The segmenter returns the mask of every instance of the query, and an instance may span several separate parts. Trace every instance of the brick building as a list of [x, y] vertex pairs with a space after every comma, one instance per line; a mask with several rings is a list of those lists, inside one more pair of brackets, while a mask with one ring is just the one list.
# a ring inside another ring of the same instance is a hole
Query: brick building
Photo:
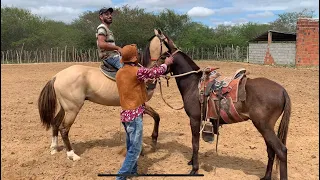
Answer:
[[299, 18], [297, 24], [297, 29], [296, 33], [287, 33], [275, 31], [270, 30], [253, 39], [249, 41], [249, 57], [248, 61], [251, 63], [268, 64], [290, 65], [303, 66], [310, 66], [319, 65], [319, 23], [318, 19], [304, 18]]
[[300, 18], [297, 23], [297, 27], [296, 50], [296, 65], [299, 66], [319, 65], [319, 20], [317, 19], [305, 18]]

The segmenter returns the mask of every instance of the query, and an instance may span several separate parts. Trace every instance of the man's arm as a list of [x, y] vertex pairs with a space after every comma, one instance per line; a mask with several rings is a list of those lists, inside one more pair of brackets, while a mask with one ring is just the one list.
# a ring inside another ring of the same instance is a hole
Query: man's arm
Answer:
[[150, 68], [140, 67], [137, 73], [137, 79], [141, 81], [149, 80], [150, 79], [154, 79], [160, 77], [160, 75], [161, 75], [165, 73], [167, 69], [167, 65], [165, 64], [163, 64], [157, 67]]
[[120, 52], [121, 54], [121, 48], [119, 46], [113, 45], [109, 43], [106, 42], [106, 36], [101, 34], [99, 34], [98, 37], [98, 45], [100, 49], [104, 49], [108, 51], [110, 51], [115, 50]]
[[140, 67], [137, 73], [137, 79], [141, 81], [149, 80], [150, 79], [154, 79], [159, 77], [164, 74], [167, 70], [167, 66], [173, 63], [173, 58], [172, 56], [165, 59], [165, 63], [160, 65], [161, 66], [150, 68]]

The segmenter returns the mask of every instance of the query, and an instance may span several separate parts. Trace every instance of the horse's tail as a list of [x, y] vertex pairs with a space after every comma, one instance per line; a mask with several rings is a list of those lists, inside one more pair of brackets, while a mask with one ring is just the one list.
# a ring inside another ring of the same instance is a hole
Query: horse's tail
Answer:
[[61, 123], [65, 113], [63, 108], [61, 107], [60, 111], [55, 118], [55, 114], [57, 106], [56, 92], [55, 94], [54, 83], [56, 78], [54, 77], [53, 79], [47, 82], [47, 83], [42, 90], [39, 96], [38, 103], [38, 108], [41, 121], [44, 126], [45, 126], [46, 130], [49, 130], [52, 125], [57, 125], [58, 127]]
[[[285, 104], [284, 106], [282, 118], [278, 129], [278, 137], [283, 144], [286, 145], [286, 143], [288, 131], [289, 124], [291, 112], [291, 101], [289, 96], [285, 89], [283, 93], [285, 100]], [[277, 157], [276, 156], [276, 161], [278, 167], [279, 162], [279, 158]]]

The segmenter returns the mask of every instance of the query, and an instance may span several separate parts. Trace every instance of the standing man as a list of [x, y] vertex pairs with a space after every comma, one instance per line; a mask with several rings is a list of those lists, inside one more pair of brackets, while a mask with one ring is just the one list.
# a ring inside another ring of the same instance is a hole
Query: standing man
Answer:
[[115, 45], [115, 41], [113, 33], [109, 28], [112, 23], [112, 18], [113, 8], [102, 8], [99, 12], [99, 19], [101, 20], [101, 24], [97, 27], [96, 35], [97, 41], [97, 45], [100, 59], [107, 62], [108, 63], [117, 69], [120, 69], [122, 66], [121, 62], [120, 64], [121, 47]]
[[[116, 81], [119, 93], [120, 103], [122, 110], [120, 114], [122, 123], [126, 132], [126, 141], [127, 151], [126, 156], [121, 168], [117, 174], [137, 174], [137, 162], [142, 148], [143, 128], [143, 113], [145, 109], [145, 103], [147, 99], [147, 94], [145, 82], [147, 80], [157, 78], [159, 77], [167, 71], [167, 65], [173, 64], [173, 57], [166, 58], [165, 63], [157, 67], [151, 68], [137, 67], [138, 62], [137, 61], [138, 52], [135, 44], [123, 46], [122, 53], [122, 57], [121, 61], [125, 65], [116, 73]], [[117, 180], [123, 180], [127, 178], [119, 176], [118, 175]]]

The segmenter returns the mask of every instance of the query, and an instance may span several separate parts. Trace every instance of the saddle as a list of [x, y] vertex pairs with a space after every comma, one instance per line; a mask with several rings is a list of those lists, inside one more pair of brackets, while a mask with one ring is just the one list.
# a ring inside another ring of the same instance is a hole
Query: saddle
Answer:
[[[114, 81], [116, 81], [116, 74], [118, 70], [118, 69], [114, 67], [105, 61], [102, 61], [101, 66], [100, 64], [100, 69], [103, 74], [107, 77]], [[154, 90], [156, 87], [156, 81], [153, 82], [149, 81], [147, 82], [146, 83], [146, 87], [147, 91]]]
[[246, 99], [245, 85], [247, 79], [246, 74], [246, 70], [242, 68], [238, 70], [231, 76], [221, 76], [216, 70], [220, 68], [206, 68], [201, 79], [199, 83], [199, 93], [200, 101], [202, 109], [201, 108], [203, 127], [204, 133], [212, 134], [217, 134], [218, 132], [214, 130], [212, 123], [209, 119], [218, 120], [216, 124], [219, 124], [220, 116], [224, 122], [228, 124], [244, 121], [239, 115], [235, 108], [234, 103], [240, 101], [245, 101]]
[[114, 67], [104, 60], [103, 60], [100, 66], [100, 69], [103, 74], [109, 78], [114, 81], [116, 80], [115, 77], [118, 70], [118, 69]]

